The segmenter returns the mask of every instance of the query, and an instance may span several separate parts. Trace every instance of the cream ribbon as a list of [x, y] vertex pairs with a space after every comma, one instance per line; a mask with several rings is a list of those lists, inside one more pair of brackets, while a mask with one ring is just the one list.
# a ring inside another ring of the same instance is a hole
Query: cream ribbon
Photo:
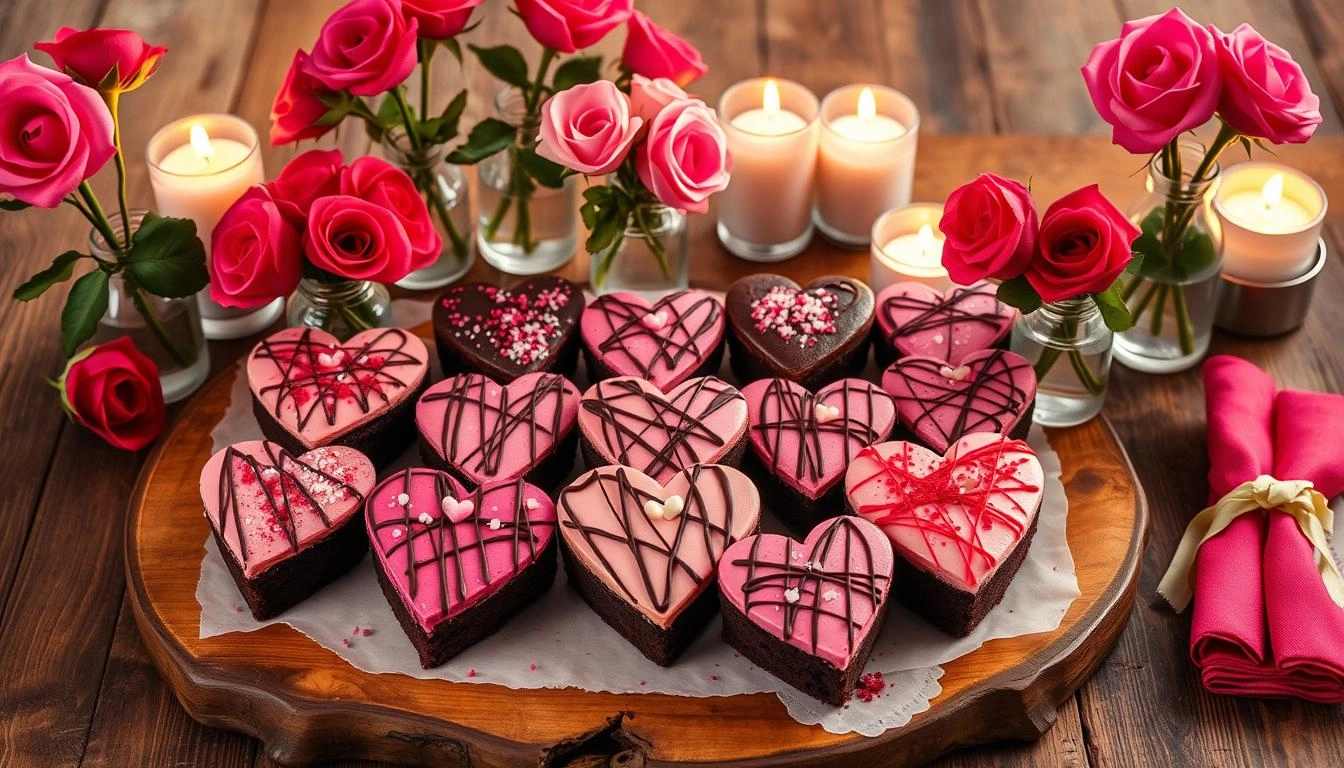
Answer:
[[1344, 581], [1325, 538], [1332, 532], [1333, 513], [1323, 495], [1314, 489], [1311, 481], [1280, 481], [1268, 475], [1262, 475], [1235, 488], [1212, 506], [1200, 512], [1190, 523], [1167, 571], [1158, 587], [1158, 593], [1179, 613], [1187, 607], [1192, 598], [1190, 574], [1199, 547], [1226, 528], [1233, 520], [1244, 513], [1260, 510], [1277, 510], [1292, 516], [1316, 551], [1317, 567], [1327, 591], [1337, 606], [1344, 607]]

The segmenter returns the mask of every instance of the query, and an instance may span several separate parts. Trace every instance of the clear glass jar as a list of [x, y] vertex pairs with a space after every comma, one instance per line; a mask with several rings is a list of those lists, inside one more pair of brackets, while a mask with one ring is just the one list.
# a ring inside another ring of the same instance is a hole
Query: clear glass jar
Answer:
[[382, 149], [383, 157], [407, 173], [424, 196], [431, 217], [442, 239], [442, 253], [433, 265], [414, 271], [397, 283], [399, 287], [415, 290], [424, 290], [442, 287], [461, 278], [469, 271], [475, 260], [475, 243], [471, 235], [472, 221], [465, 178], [459, 167], [444, 162], [446, 147], [440, 144], [412, 148], [405, 127], [397, 126], [383, 134]]
[[495, 100], [496, 113], [500, 119], [519, 127], [517, 141], [506, 149], [478, 163], [478, 219], [477, 242], [482, 258], [501, 271], [513, 275], [531, 275], [549, 272], [573, 259], [578, 242], [578, 197], [576, 176], [568, 177], [560, 188], [544, 187], [530, 178], [518, 160], [520, 152], [534, 150], [537, 142], [538, 120], [527, 116], [521, 92], [512, 87], [499, 90]]
[[[93, 339], [94, 344], [101, 344], [121, 336], [129, 336], [137, 348], [157, 365], [165, 401], [174, 402], [184, 399], [202, 385], [209, 374], [209, 356], [203, 332], [197, 295], [179, 298], [163, 298], [131, 286], [119, 275], [113, 275], [109, 282], [108, 308], [98, 322]], [[95, 228], [90, 232], [89, 241], [92, 254], [103, 261], [117, 261], [117, 252]], [[125, 240], [125, 224], [120, 214], [109, 215], [109, 221], [118, 240]], [[148, 211], [136, 210], [129, 213], [133, 231], [139, 227]]]
[[[1150, 373], [1170, 373], [1185, 370], [1200, 362], [1208, 350], [1219, 294], [1223, 244], [1222, 228], [1211, 208], [1220, 170], [1216, 162], [1204, 170], [1205, 147], [1194, 141], [1180, 142], [1179, 167], [1170, 176], [1166, 169], [1171, 160], [1160, 151], [1150, 163], [1147, 192], [1136, 201], [1127, 214], [1143, 231], [1133, 249], [1144, 258], [1138, 275], [1129, 279], [1122, 292], [1135, 320], [1134, 327], [1117, 335], [1114, 356], [1127, 367]], [[1202, 170], [1199, 181], [1192, 181], [1196, 172]]]
[[632, 292], [653, 300], [669, 292], [688, 288], [688, 253], [687, 218], [685, 214], [661, 204], [648, 203], [639, 205], [629, 216], [623, 235], [601, 251], [591, 254], [590, 269], [591, 284], [595, 293]]
[[1104, 402], [1108, 383], [1114, 334], [1105, 324], [1098, 308], [1090, 298], [1078, 298], [1046, 305], [1033, 312], [1019, 316], [1013, 328], [1011, 349], [1032, 363], [1037, 375], [1038, 383], [1033, 422], [1049, 427], [1066, 427], [1083, 423], [1099, 413]]
[[287, 312], [287, 322], [292, 327], [304, 326], [321, 329], [344, 341], [362, 330], [391, 325], [391, 300], [386, 286], [376, 282], [338, 279], [326, 281], [304, 276], [300, 281], [297, 290], [290, 296]]

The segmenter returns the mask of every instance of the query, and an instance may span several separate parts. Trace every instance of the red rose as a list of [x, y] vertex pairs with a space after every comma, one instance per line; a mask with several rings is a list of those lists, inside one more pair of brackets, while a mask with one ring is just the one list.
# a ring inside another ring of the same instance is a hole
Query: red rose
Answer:
[[614, 29], [627, 21], [632, 11], [633, 0], [515, 0], [515, 6], [530, 35], [543, 46], [559, 53], [571, 53], [594, 45]]
[[1020, 182], [983, 172], [977, 178], [954, 191], [946, 201], [939, 228], [945, 236], [942, 261], [952, 279], [961, 285], [971, 285], [983, 279], [1007, 280], [1022, 275], [1034, 255], [1038, 230], [1038, 217], [1031, 194]]
[[245, 308], [259, 307], [294, 290], [301, 276], [302, 256], [299, 229], [284, 217], [279, 206], [263, 187], [252, 187], [226, 211], [213, 231], [209, 262], [211, 298], [223, 306]]
[[358, 96], [375, 96], [388, 91], [404, 82], [415, 68], [417, 61], [416, 43], [418, 23], [403, 16], [400, 0], [352, 0], [330, 16], [323, 26], [305, 70], [332, 91], [347, 91]]
[[1132, 244], [1141, 231], [1101, 194], [1096, 184], [1075, 191], [1054, 202], [1046, 211], [1041, 221], [1037, 258], [1032, 261], [1025, 273], [1026, 280], [1045, 302], [1056, 302], [1086, 294], [1103, 292], [1112, 285], [1133, 259]]
[[1243, 23], [1230, 34], [1224, 34], [1211, 26], [1223, 75], [1223, 87], [1218, 107], [1220, 116], [1241, 135], [1265, 139], [1274, 144], [1307, 142], [1322, 121], [1319, 97], [1312, 92], [1306, 76], [1287, 51], [1265, 39], [1249, 25]]
[[129, 336], [121, 336], [77, 356], [70, 361], [58, 384], [64, 406], [76, 422], [86, 427], [115, 447], [127, 450], [139, 450], [152, 442], [162, 430], [165, 420], [165, 405], [158, 371], [153, 361], [138, 351]]
[[690, 43], [656, 24], [643, 13], [635, 11], [628, 22], [628, 34], [621, 58], [623, 65], [632, 72], [652, 79], [667, 78], [683, 88], [706, 73], [707, 68], [700, 54]]
[[405, 172], [382, 159], [364, 155], [341, 172], [339, 193], [360, 198], [386, 208], [398, 217], [408, 237], [413, 255], [412, 270], [431, 266], [442, 253], [442, 240], [435, 227], [423, 196]]
[[303, 140], [317, 138], [334, 129], [337, 124], [321, 125], [316, 124], [331, 109], [323, 100], [323, 96], [335, 94], [305, 70], [309, 57], [306, 52], [298, 50], [276, 97], [270, 115], [271, 119], [270, 140], [274, 147]]
[[311, 205], [304, 240], [304, 250], [309, 260], [318, 268], [347, 279], [394, 283], [412, 271], [412, 251], [409, 239], [396, 214], [382, 206], [356, 197], [338, 195], [318, 198]]
[[264, 185], [285, 216], [298, 227], [303, 228], [312, 201], [319, 197], [339, 194], [339, 179], [344, 165], [342, 152], [334, 150], [310, 150], [293, 158], [274, 180]]
[[150, 46], [134, 31], [119, 29], [92, 29], [81, 31], [68, 27], [61, 27], [52, 41], [36, 43], [34, 47], [50, 55], [57, 68], [83, 84], [105, 92], [121, 92], [133, 90], [146, 81], [157, 69], [167, 49], [162, 46]]
[[421, 38], [432, 40], [446, 40], [459, 34], [467, 25], [474, 9], [485, 0], [402, 0], [402, 11], [406, 18], [418, 20], [418, 33]]

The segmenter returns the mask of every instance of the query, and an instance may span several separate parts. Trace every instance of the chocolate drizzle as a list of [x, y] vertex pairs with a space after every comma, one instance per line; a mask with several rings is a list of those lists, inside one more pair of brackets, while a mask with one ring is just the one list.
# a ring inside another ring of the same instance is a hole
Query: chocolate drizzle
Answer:
[[[897, 403], [916, 403], [920, 412], [907, 426], [923, 438], [926, 429], [932, 429], [942, 442], [934, 447], [942, 450], [966, 434], [981, 432], [1005, 433], [1017, 423], [1030, 403], [1031, 395], [1013, 381], [1017, 373], [1032, 368], [1026, 359], [1012, 352], [995, 349], [975, 358], [969, 358], [962, 364], [968, 371], [965, 380], [956, 380], [944, 375], [947, 363], [927, 357], [909, 357], [892, 364], [885, 377], [904, 379], [909, 391], [901, 391], [889, 381], [884, 381], [884, 387]], [[950, 428], [944, 428], [935, 416], [939, 409], [955, 409], [957, 415]], [[916, 384], [932, 392], [927, 394], [913, 391]]]
[[[443, 401], [446, 407], [439, 437], [439, 450], [448, 462], [475, 476], [492, 477], [498, 473], [511, 436], [520, 430], [527, 430], [528, 466], [533, 465], [552, 450], [561, 436], [563, 401], [568, 393], [577, 398], [578, 392], [560, 375], [542, 375], [533, 388], [520, 397], [513, 395], [509, 387], [499, 385], [479, 373], [457, 376], [445, 381], [450, 385], [446, 390], [439, 387], [420, 398], [422, 403]], [[464, 426], [473, 422], [479, 443], [466, 449], [460, 435]], [[544, 425], [538, 421], [540, 408], [549, 401], [553, 404], [553, 415]], [[491, 388], [498, 388], [498, 399], [488, 393]]]
[[[942, 330], [943, 352], [939, 356], [947, 360], [953, 360], [970, 350], [957, 350], [954, 337], [956, 326], [964, 324], [977, 325], [995, 330], [1001, 335], [1007, 330], [1011, 322], [1011, 315], [1006, 305], [999, 301], [993, 285], [983, 282], [971, 287], [955, 287], [949, 296], [940, 294], [932, 298], [900, 294], [889, 296], [882, 302], [880, 311], [892, 330], [888, 335], [889, 344], [897, 348], [902, 339], [921, 332]], [[992, 312], [977, 312], [968, 310], [963, 306], [969, 299], [988, 297], [994, 301]], [[897, 319], [897, 312], [904, 310], [918, 313], [902, 324]], [[910, 354], [916, 350], [901, 350]]]
[[[844, 464], [848, 464], [857, 451], [888, 436], [874, 428], [872, 424], [876, 399], [892, 400], [886, 392], [865, 381], [846, 379], [824, 388], [815, 394], [783, 379], [770, 379], [750, 429], [762, 435], [770, 467], [777, 472], [789, 472], [799, 478], [808, 477], [819, 481], [826, 471], [825, 456], [821, 443], [822, 434], [840, 434], [844, 440]], [[783, 437], [787, 434], [798, 434], [799, 447], [796, 463], [792, 468], [781, 465]], [[840, 412], [836, 418], [819, 423], [815, 407], [819, 403], [831, 404], [830, 399], [836, 400], [834, 405]], [[850, 413], [850, 394], [861, 394], [863, 406], [861, 413]], [[831, 398], [838, 392], [840, 398]]]
[[[698, 292], [683, 291], [667, 295], [651, 306], [609, 294], [598, 298], [584, 311], [599, 313], [608, 326], [609, 334], [596, 348], [601, 355], [623, 354], [635, 368], [641, 378], [651, 379], [659, 365], [669, 371], [675, 370], [685, 356], [690, 356], [697, 361], [703, 361], [713, 350], [714, 344], [704, 348], [701, 342], [716, 336], [711, 330], [722, 321], [721, 303], [711, 295]], [[627, 343], [638, 338], [654, 339], [657, 351], [649, 360], [642, 360], [628, 350]], [[655, 315], [666, 311], [666, 324], [655, 330], [646, 326], [643, 321], [645, 315]], [[698, 298], [683, 310], [678, 310], [674, 302], [691, 293], [699, 294]]]

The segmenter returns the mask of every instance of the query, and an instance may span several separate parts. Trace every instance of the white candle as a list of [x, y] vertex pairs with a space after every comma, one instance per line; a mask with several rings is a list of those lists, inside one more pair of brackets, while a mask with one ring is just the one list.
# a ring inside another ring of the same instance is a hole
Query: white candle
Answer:
[[817, 225], [828, 238], [844, 246], [863, 247], [868, 244], [872, 226], [881, 212], [908, 204], [910, 200], [914, 169], [919, 117], [917, 108], [906, 96], [892, 89], [869, 85], [853, 85], [838, 89], [827, 96], [821, 108], [823, 126], [819, 146], [816, 211]]
[[895, 264], [915, 271], [936, 273], [944, 270], [941, 261], [944, 238], [940, 236], [935, 236], [931, 225], [923, 224], [917, 233], [898, 236], [884, 244], [881, 249]]
[[1259, 283], [1271, 284], [1291, 280], [1305, 273], [1315, 261], [1326, 208], [1326, 200], [1323, 190], [1305, 174], [1288, 167], [1273, 163], [1254, 162], [1235, 165], [1226, 170], [1214, 199], [1214, 206], [1222, 226], [1224, 238], [1223, 273], [1239, 279]]
[[894, 282], [917, 281], [939, 290], [945, 290], [954, 285], [942, 264], [943, 236], [936, 226], [943, 213], [942, 204], [918, 203], [889, 211], [880, 216], [872, 228], [870, 256], [870, 285], [876, 293]]

